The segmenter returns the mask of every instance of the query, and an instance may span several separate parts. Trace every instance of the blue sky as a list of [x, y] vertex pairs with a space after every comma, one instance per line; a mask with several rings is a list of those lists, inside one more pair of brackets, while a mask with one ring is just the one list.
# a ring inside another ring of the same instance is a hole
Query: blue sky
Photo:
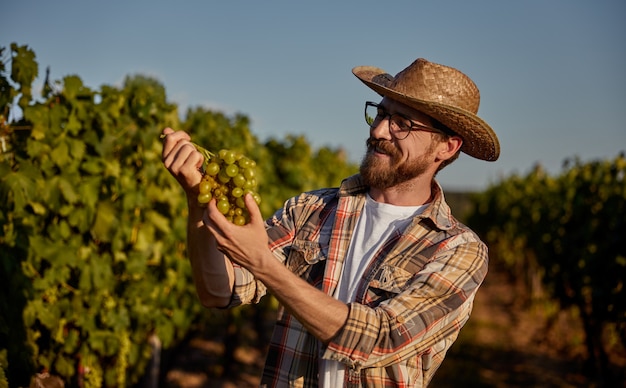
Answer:
[[458, 68], [474, 80], [482, 93], [479, 115], [493, 127], [501, 141], [501, 158], [492, 164], [464, 156], [439, 174], [443, 188], [480, 190], [514, 173], [525, 174], [538, 162], [552, 173], [559, 173], [563, 160], [577, 156], [583, 160], [612, 159], [626, 147], [626, 2], [620, 0], [544, 0], [510, 1], [495, 0], [355, 1], [147, 1], [44, 1], [22, 0], [3, 4], [0, 28], [0, 46], [8, 47], [12, 42], [29, 45], [36, 53], [42, 77], [48, 65], [55, 80], [72, 73], [80, 76], [86, 85], [96, 90], [103, 84], [121, 85], [126, 75], [141, 74], [157, 78], [165, 87], [170, 101], [177, 103], [184, 114], [186, 107], [200, 105], [231, 113], [240, 112], [252, 118], [252, 131], [261, 139], [303, 133], [314, 146], [343, 147], [354, 161], [360, 161], [367, 132], [362, 116], [364, 100], [378, 100], [378, 96], [352, 75], [351, 68], [361, 65], [377, 66], [394, 75], [419, 57]]

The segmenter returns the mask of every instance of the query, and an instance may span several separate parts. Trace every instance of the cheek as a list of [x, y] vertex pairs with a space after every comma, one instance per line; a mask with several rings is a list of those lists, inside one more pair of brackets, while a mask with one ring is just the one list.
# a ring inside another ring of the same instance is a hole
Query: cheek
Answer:
[[404, 149], [399, 157], [398, 162], [401, 163], [411, 163], [418, 162], [423, 163], [430, 162], [434, 162], [436, 154], [435, 154], [433, 149], [423, 145], [418, 145], [414, 148], [410, 148]]
[[434, 155], [437, 151], [437, 144], [430, 134], [424, 133], [425, 136], [421, 137], [419, 141], [416, 141], [413, 145], [412, 152], [413, 156], [423, 157], [430, 154]]
[[402, 159], [411, 160], [415, 159], [419, 157], [423, 156], [426, 151], [427, 147], [425, 147], [423, 143], [415, 141], [410, 142], [412, 143], [403, 144], [400, 148], [399, 153]]

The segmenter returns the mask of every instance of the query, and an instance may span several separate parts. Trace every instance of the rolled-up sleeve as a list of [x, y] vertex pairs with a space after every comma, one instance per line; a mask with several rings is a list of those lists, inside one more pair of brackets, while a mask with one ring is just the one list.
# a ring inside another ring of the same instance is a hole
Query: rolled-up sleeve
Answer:
[[[306, 194], [291, 198], [284, 203], [283, 207], [276, 212], [273, 216], [267, 219], [265, 224], [268, 237], [268, 246], [276, 259], [282, 263], [285, 263], [289, 254], [294, 238], [294, 233], [297, 226], [294, 221], [298, 218], [305, 208], [305, 204], [309, 201], [311, 196]], [[252, 273], [237, 264], [233, 263], [235, 279], [233, 292], [230, 304], [226, 307], [231, 307], [245, 304], [258, 303], [267, 292], [267, 287], [253, 276]]]

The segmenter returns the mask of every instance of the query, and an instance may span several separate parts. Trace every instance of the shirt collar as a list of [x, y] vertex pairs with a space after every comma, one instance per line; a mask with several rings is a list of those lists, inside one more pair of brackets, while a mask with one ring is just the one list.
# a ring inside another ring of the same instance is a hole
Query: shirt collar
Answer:
[[[457, 222], [452, 215], [449, 207], [445, 200], [443, 190], [437, 181], [433, 180], [432, 186], [433, 200], [427, 208], [418, 217], [430, 219], [440, 230], [447, 230], [455, 226]], [[343, 180], [337, 194], [339, 197], [365, 195], [368, 188], [364, 183], [360, 174], [355, 174]]]

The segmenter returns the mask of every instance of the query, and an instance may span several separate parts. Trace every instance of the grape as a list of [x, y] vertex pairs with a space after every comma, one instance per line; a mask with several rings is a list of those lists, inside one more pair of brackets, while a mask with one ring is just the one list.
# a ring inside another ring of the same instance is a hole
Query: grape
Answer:
[[237, 165], [235, 164], [228, 164], [225, 171], [226, 171], [226, 175], [230, 176], [228, 177], [233, 177], [237, 175], [239, 173], [239, 169]]
[[219, 164], [215, 162], [210, 162], [212, 163], [208, 163], [205, 169], [205, 173], [211, 176], [214, 176], [218, 174], [220, 170], [220, 166]]
[[250, 166], [250, 159], [244, 158], [243, 158], [239, 160], [237, 164], [238, 164], [240, 168], [249, 168]]
[[246, 168], [243, 170], [243, 174], [245, 178], [249, 180], [254, 178], [255, 176], [255, 170], [251, 168]]
[[236, 198], [240, 197], [244, 194], [244, 190], [243, 189], [239, 187], [232, 188], [231, 195]]
[[251, 194], [258, 205], [261, 201], [261, 196], [257, 193], [256, 162], [240, 153], [226, 149], [222, 149], [216, 155], [197, 145], [194, 146], [205, 156], [203, 176], [198, 188], [199, 193], [197, 200], [200, 205], [205, 206], [211, 199], [215, 199], [217, 208], [228, 220], [236, 225], [245, 225], [249, 220], [250, 216], [245, 205], [243, 198], [246, 194]]
[[255, 178], [251, 179], [250, 179], [245, 182], [243, 188], [249, 190], [253, 190], [256, 186], [257, 185], [256, 180]]
[[212, 185], [210, 184], [212, 183], [207, 180], [202, 180], [199, 186], [199, 190], [200, 194], [210, 193]]
[[212, 198], [212, 194], [209, 192], [205, 192], [207, 193], [200, 193], [198, 196], [198, 202], [202, 204], [204, 204], [209, 203]]
[[225, 170], [220, 170], [220, 171], [218, 174], [218, 180], [223, 183], [228, 183], [230, 180], [230, 176], [228, 176]]
[[221, 197], [217, 203], [217, 207], [220, 212], [225, 215], [227, 215], [230, 209], [230, 205], [227, 197]]
[[236, 160], [236, 154], [232, 151], [223, 149], [218, 153], [220, 158], [228, 165], [229, 165], [233, 164]]
[[242, 187], [244, 186], [246, 182], [246, 178], [241, 174], [240, 174], [233, 176], [232, 180], [236, 187]]

